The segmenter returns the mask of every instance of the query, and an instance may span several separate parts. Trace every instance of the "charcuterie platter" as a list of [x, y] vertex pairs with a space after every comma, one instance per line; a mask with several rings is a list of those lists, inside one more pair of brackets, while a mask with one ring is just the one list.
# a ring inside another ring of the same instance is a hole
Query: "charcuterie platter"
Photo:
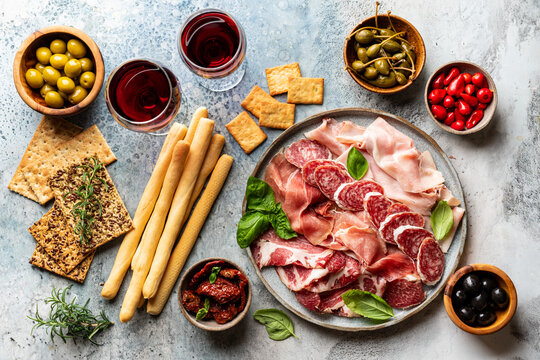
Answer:
[[[274, 267], [264, 267], [260, 269], [251, 248], [246, 249], [257, 274], [268, 290], [282, 305], [302, 318], [315, 324], [329, 328], [347, 331], [355, 331], [374, 330], [394, 325], [418, 313], [430, 303], [440, 293], [448, 279], [456, 269], [463, 250], [466, 237], [467, 223], [466, 214], [462, 219], [453, 235], [453, 239], [446, 239], [447, 246], [444, 258], [444, 269], [440, 278], [433, 286], [423, 286], [425, 293], [425, 299], [417, 306], [405, 309], [394, 309], [394, 316], [386, 322], [375, 321], [364, 317], [357, 317], [335, 316], [310, 310], [303, 306], [297, 299], [297, 294], [284, 285]], [[367, 127], [374, 122], [377, 118], [381, 118], [398, 131], [412, 139], [416, 148], [421, 152], [430, 151], [437, 170], [444, 176], [444, 184], [457, 200], [461, 209], [465, 210], [464, 196], [458, 176], [445, 153], [432, 138], [416, 127], [400, 117], [381, 111], [359, 108], [344, 108], [319, 113], [308, 118], [289, 128], [274, 141], [260, 159], [252, 174], [256, 178], [263, 179], [265, 171], [275, 155], [287, 149], [292, 143], [305, 138], [304, 134], [320, 127], [326, 118], [332, 118], [338, 123], [346, 121], [363, 128]]]

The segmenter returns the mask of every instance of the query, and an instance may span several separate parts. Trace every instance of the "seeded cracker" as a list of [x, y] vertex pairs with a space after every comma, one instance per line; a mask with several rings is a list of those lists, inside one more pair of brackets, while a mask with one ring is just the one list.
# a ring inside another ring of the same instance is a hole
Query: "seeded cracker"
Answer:
[[83, 284], [91, 263], [93, 259], [95, 252], [91, 253], [71, 271], [69, 273], [65, 273], [61, 268], [44, 249], [44, 248], [37, 244], [33, 254], [29, 262], [31, 264], [49, 271], [61, 276], [71, 279], [80, 283]]
[[287, 102], [295, 104], [322, 104], [323, 102], [324, 78], [289, 78], [289, 86]]
[[295, 105], [278, 102], [279, 103], [273, 103], [267, 102], [263, 103], [261, 116], [259, 120], [259, 126], [281, 129], [286, 129], [294, 124], [295, 114]]
[[256, 84], [251, 91], [241, 104], [244, 108], [252, 113], [255, 117], [260, 118], [261, 112], [261, 107], [263, 102], [279, 102], [276, 100], [258, 86]]
[[269, 88], [269, 92], [272, 96], [284, 93], [288, 91], [288, 79], [290, 78], [301, 77], [301, 74], [298, 62], [288, 64], [265, 69], [268, 84]]
[[227, 129], [247, 154], [251, 152], [267, 138], [266, 134], [260, 129], [247, 112], [244, 111], [229, 123], [225, 125]]

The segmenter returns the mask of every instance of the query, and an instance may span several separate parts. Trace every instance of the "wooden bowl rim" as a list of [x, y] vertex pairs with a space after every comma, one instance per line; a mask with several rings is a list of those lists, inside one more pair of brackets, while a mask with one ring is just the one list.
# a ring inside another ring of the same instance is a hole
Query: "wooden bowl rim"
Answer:
[[[508, 275], [498, 267], [490, 264], [480, 263], [467, 265], [457, 270], [448, 281], [444, 291], [443, 301], [446, 312], [454, 324], [463, 330], [472, 334], [479, 335], [485, 335], [495, 333], [507, 325], [514, 316], [518, 304], [517, 292], [514, 284]], [[473, 271], [480, 271], [489, 272], [498, 276], [505, 283], [508, 288], [509, 303], [509, 307], [504, 318], [498, 319], [491, 325], [484, 327], [473, 327], [469, 326], [460, 320], [454, 310], [451, 298], [454, 286], [461, 277]]]
[[[347, 67], [347, 71], [356, 83], [368, 90], [376, 93], [385, 94], [393, 94], [408, 88], [420, 75], [424, 67], [426, 58], [426, 47], [420, 32], [407, 20], [393, 14], [389, 14], [391, 18], [404, 23], [411, 31], [417, 35], [420, 41], [421, 47], [420, 51], [423, 55], [423, 59], [416, 70], [415, 78], [413, 80], [409, 80], [405, 85], [397, 85], [390, 88], [379, 88], [368, 83], [359, 77]], [[366, 18], [356, 25], [349, 33], [347, 37], [359, 28], [363, 26], [367, 22], [375, 18], [375, 15], [370, 17]], [[353, 39], [345, 40], [343, 51], [344, 62], [346, 66], [349, 66], [347, 58], [347, 50], [349, 45]], [[386, 18], [386, 14], [382, 15], [380, 14], [379, 16]]]
[[[97, 97], [100, 91], [104, 81], [104, 74], [105, 72], [103, 59], [99, 48], [92, 38], [83, 31], [70, 26], [62, 25], [56, 25], [43, 28], [36, 31], [26, 38], [18, 49], [14, 59], [13, 70], [13, 75], [16, 88], [20, 96], [25, 103], [33, 109], [46, 115], [57, 116], [66, 116], [73, 115], [83, 110], [91, 104]], [[58, 109], [45, 106], [38, 103], [31, 98], [24, 87], [22, 86], [21, 81], [26, 81], [20, 75], [23, 58], [28, 48], [43, 37], [55, 33], [64, 33], [78, 38], [85, 44], [92, 55], [94, 60], [96, 78], [92, 88], [85, 99], [79, 103], [65, 108]]]
[[[426, 84], [424, 94], [424, 102], [429, 115], [434, 122], [442, 129], [453, 134], [460, 135], [466, 135], [475, 133], [487, 127], [494, 115], [498, 102], [498, 93], [494, 82], [489, 73], [477, 64], [463, 60], [449, 62], [443, 65], [433, 72]], [[428, 99], [431, 82], [440, 74], [442, 70], [448, 67], [458, 67], [461, 65], [467, 65], [472, 67], [483, 74], [486, 78], [490, 87], [493, 92], [493, 99], [486, 109], [489, 107], [493, 107], [493, 112], [489, 118], [484, 118], [474, 127], [470, 129], [461, 131], [456, 130], [440, 122], [433, 116]]]
[[[228, 259], [220, 257], [211, 257], [198, 261], [187, 269], [182, 276], [179, 283], [177, 296], [180, 309], [182, 313], [190, 323], [204, 330], [217, 332], [229, 329], [236, 325], [244, 318], [247, 313], [252, 301], [252, 289], [251, 282], [244, 269], [234, 262]], [[236, 315], [234, 319], [224, 324], [208, 324], [196, 320], [194, 316], [186, 311], [182, 303], [182, 291], [183, 285], [187, 280], [187, 276], [192, 274], [195, 270], [200, 268], [210, 261], [215, 261], [217, 260], [224, 261], [242, 273], [248, 281], [248, 292], [245, 306], [242, 312]]]

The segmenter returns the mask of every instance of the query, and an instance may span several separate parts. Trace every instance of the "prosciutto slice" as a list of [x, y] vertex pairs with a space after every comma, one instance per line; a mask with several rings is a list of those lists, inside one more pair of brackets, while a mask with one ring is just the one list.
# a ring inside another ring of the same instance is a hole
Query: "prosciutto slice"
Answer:
[[300, 291], [304, 289], [314, 282], [324, 277], [329, 273], [328, 269], [324, 268], [320, 269], [308, 269], [301, 266], [293, 265], [288, 265], [286, 266], [277, 266], [276, 271], [281, 280], [290, 290], [295, 291]]
[[392, 247], [388, 255], [380, 259], [366, 269], [369, 273], [383, 277], [388, 282], [402, 278], [406, 278], [409, 280], [419, 280], [420, 278], [417, 272], [415, 263], [412, 259], [396, 248]]
[[310, 310], [319, 312], [335, 314], [346, 317], [358, 317], [359, 315], [354, 313], [345, 305], [341, 295], [351, 289], [358, 289], [358, 283], [353, 283], [346, 287], [322, 293], [316, 293], [304, 290], [296, 293], [297, 300], [304, 306]]
[[325, 118], [321, 121], [324, 122], [317, 128], [309, 132], [305, 133], [306, 138], [317, 141], [328, 148], [334, 155], [338, 156], [347, 150], [349, 146], [338, 141], [337, 137], [343, 127], [343, 123], [339, 123], [334, 119], [329, 118]]
[[377, 235], [376, 231], [368, 227], [360, 228], [356, 226], [350, 226], [350, 227], [337, 230], [334, 235], [338, 241], [344, 244], [348, 248], [353, 251], [360, 260], [364, 266], [370, 265], [377, 260], [385, 255], [386, 251], [386, 244]]
[[358, 261], [346, 255], [342, 255], [345, 259], [345, 265], [337, 272], [331, 273], [322, 278], [321, 278], [307, 286], [306, 289], [312, 292], [319, 293], [341, 288], [357, 280], [361, 273], [361, 267]]

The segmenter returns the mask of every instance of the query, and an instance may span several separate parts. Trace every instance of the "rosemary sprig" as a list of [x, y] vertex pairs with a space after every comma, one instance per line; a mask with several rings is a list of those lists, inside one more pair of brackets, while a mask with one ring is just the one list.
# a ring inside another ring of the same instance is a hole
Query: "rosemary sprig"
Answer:
[[86, 165], [80, 165], [76, 167], [86, 169], [82, 175], [83, 183], [77, 190], [69, 192], [63, 196], [64, 198], [71, 194], [75, 195], [81, 200], [74, 205], [72, 212], [75, 218], [78, 219], [74, 230], [76, 235], [79, 235], [79, 239], [80, 243], [89, 243], [92, 236], [92, 226], [96, 219], [91, 215], [97, 212], [100, 218], [102, 214], [102, 206], [99, 200], [94, 194], [94, 185], [98, 185], [103, 184], [107, 192], [108, 190], [108, 186], [105, 180], [97, 176], [96, 173], [105, 167], [99, 160], [94, 157], [90, 157], [93, 163], [92, 166]]
[[53, 289], [50, 296], [44, 300], [46, 304], [50, 304], [50, 311], [48, 319], [43, 319], [38, 311], [38, 307], [36, 304], [36, 312], [34, 317], [26, 316], [31, 320], [35, 322], [31, 332], [31, 336], [35, 329], [43, 326], [47, 327], [46, 332], [50, 334], [52, 343], [56, 335], [60, 337], [65, 343], [68, 338], [76, 339], [79, 338], [87, 339], [94, 344], [100, 345], [92, 339], [97, 334], [115, 324], [107, 318], [106, 314], [102, 310], [99, 316], [95, 316], [87, 307], [90, 300], [89, 298], [83, 306], [75, 303], [76, 297], [70, 302], [66, 298], [67, 291], [71, 289], [71, 285], [63, 289]]

